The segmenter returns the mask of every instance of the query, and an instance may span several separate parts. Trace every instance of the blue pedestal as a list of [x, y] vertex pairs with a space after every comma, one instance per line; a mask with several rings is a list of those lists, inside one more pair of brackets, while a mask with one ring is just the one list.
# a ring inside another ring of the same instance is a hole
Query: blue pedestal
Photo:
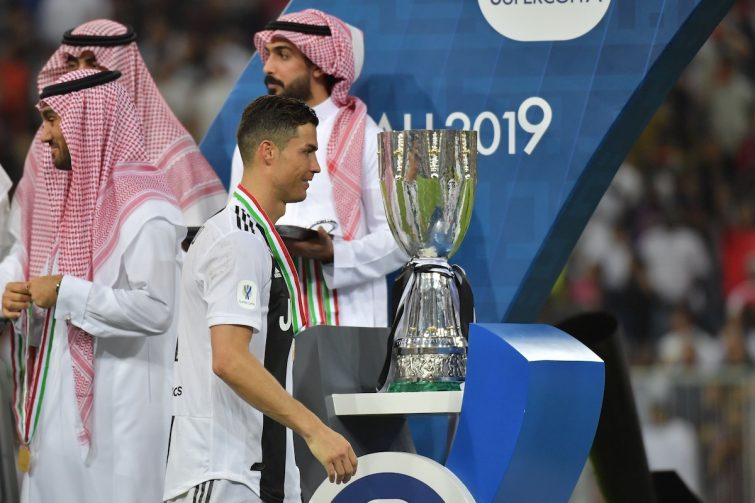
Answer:
[[589, 453], [600, 413], [604, 384], [604, 365], [598, 357], [575, 339], [553, 327], [545, 325], [475, 324], [470, 327], [468, 371], [458, 429], [446, 464], [464, 483], [478, 502], [531, 501], [555, 502], [568, 501]]
[[[438, 490], [448, 484], [462, 483], [478, 503], [508, 501], [567, 502], [588, 456], [599, 418], [604, 386], [604, 364], [598, 357], [577, 340], [556, 328], [544, 325], [474, 324], [470, 330], [468, 370], [461, 405], [442, 392], [370, 394], [382, 364], [381, 348], [386, 348], [386, 331], [337, 327], [317, 327], [308, 330], [297, 339], [297, 356], [294, 367], [296, 396], [332, 427], [346, 436], [359, 456], [377, 452], [413, 450], [405, 427], [405, 419], [410, 416], [418, 453], [441, 461], [445, 456], [448, 434], [444, 425], [449, 414], [459, 411], [458, 426], [446, 463], [448, 477], [430, 478], [423, 482]], [[305, 501], [323, 481], [323, 470], [304, 445], [297, 445], [297, 461], [300, 465]], [[360, 486], [381, 473], [403, 473], [419, 480], [418, 475], [405, 473], [397, 466], [387, 466], [370, 474], [362, 472]], [[338, 488], [347, 490], [354, 482]]]
[[439, 463], [444, 464], [448, 453], [448, 441], [449, 419], [448, 415], [423, 415], [409, 416], [408, 421], [409, 427], [417, 454], [430, 458]]

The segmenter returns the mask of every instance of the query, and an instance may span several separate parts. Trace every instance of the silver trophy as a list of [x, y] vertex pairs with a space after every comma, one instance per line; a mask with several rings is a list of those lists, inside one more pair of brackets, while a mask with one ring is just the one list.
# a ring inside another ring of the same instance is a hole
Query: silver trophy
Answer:
[[473, 131], [445, 130], [410, 130], [378, 133], [378, 150], [381, 185], [388, 223], [397, 242], [411, 258], [406, 270], [411, 271], [397, 311], [389, 364], [383, 391], [459, 390], [466, 373], [467, 343], [462, 334], [459, 313], [459, 294], [454, 272], [448, 261], [461, 244], [471, 219], [476, 181], [477, 132]]

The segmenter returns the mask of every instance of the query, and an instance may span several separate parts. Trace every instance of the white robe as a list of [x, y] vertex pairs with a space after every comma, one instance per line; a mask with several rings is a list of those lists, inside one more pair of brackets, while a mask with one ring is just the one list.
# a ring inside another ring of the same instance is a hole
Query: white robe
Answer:
[[[331, 180], [327, 168], [326, 156], [328, 143], [338, 110], [337, 106], [330, 98], [313, 108], [320, 120], [316, 129], [319, 149], [316, 154], [321, 171], [314, 176], [303, 202], [286, 204], [286, 213], [276, 224], [309, 227], [321, 220], [333, 220], [339, 223], [333, 233], [334, 259], [331, 264], [323, 264], [323, 273], [326, 285], [330, 290], [337, 289], [338, 295], [340, 325], [362, 327], [387, 326], [387, 288], [385, 276], [407, 262], [408, 258], [398, 247], [387, 223], [380, 186], [377, 155], [377, 135], [381, 130], [368, 115], [366, 122], [362, 162], [362, 212], [355, 239], [348, 241], [342, 239], [342, 231], [333, 201]], [[236, 147], [232, 164], [231, 187], [235, 187], [241, 179], [243, 167], [239, 151]]]
[[9, 192], [13, 184], [4, 169], [0, 165], [0, 257], [4, 257], [12, 245], [13, 237], [10, 233], [10, 209]]
[[[9, 192], [13, 184], [5, 170], [0, 165], [0, 258], [5, 257], [12, 247], [14, 238], [10, 230], [10, 215]], [[15, 452], [15, 432], [13, 428], [14, 422], [10, 409], [5, 406], [0, 413], [0, 457], [4, 460], [12, 460]], [[16, 482], [17, 476], [15, 464], [5, 462], [0, 464], [0, 482], [5, 488], [6, 495], [9, 501], [16, 501], [18, 494]], [[10, 403], [12, 384], [9, 376], [10, 372], [5, 372], [0, 379], [0, 400], [3, 405]], [[2, 352], [2, 345], [5, 341], [0, 341], [0, 352]], [[0, 330], [4, 324], [0, 319]]]
[[[159, 502], [162, 498], [171, 412], [170, 391], [176, 338], [173, 315], [179, 275], [179, 244], [185, 232], [182, 227], [156, 215], [164, 214], [152, 204], [143, 204], [125, 222], [120, 232], [121, 243], [128, 243], [127, 247], [114, 255], [101, 269], [104, 282], [97, 275], [93, 283], [66, 275], [61, 283], [56, 310], [56, 323], [46, 387], [39, 425], [31, 443], [31, 471], [22, 477], [21, 503], [110, 503]], [[85, 462], [76, 434], [79, 414], [75, 398], [66, 320], [95, 336], [95, 368], [94, 401], [90, 425], [92, 437], [91, 450]], [[15, 262], [6, 260], [0, 270], [3, 282], [19, 279], [7, 277]], [[145, 211], [154, 216], [145, 222]]]

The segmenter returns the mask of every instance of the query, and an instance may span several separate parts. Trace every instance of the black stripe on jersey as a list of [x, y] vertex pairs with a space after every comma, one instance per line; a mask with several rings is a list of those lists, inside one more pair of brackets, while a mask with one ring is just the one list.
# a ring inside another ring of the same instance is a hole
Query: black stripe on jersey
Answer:
[[194, 491], [193, 496], [192, 503], [209, 503], [211, 496], [214, 483], [217, 479], [213, 479], [199, 484], [193, 487]]
[[255, 223], [251, 216], [240, 206], [236, 205], [235, 207], [236, 221], [237, 227], [241, 230], [248, 232], [255, 233], [254, 229]]
[[205, 498], [205, 503], [210, 503], [211, 499], [211, 496], [214, 483], [215, 480], [211, 480], [210, 482], [209, 480], [209, 485], [207, 491], [206, 500]]
[[200, 488], [203, 488], [204, 484], [205, 483], [202, 483], [196, 486], [195, 485], [194, 496], [192, 502], [193, 503], [201, 503], [201, 499], [197, 499], [199, 498], [199, 494]]
[[[276, 265], [274, 260], [271, 270], [271, 282], [264, 363], [265, 367], [285, 389], [289, 355], [293, 339], [293, 330], [290, 324], [287, 330], [281, 330], [281, 320], [288, 320], [290, 305], [290, 298], [284, 278], [274, 276]], [[286, 457], [286, 428], [276, 421], [267, 416], [263, 416], [263, 426], [261, 442], [263, 467], [260, 480], [260, 498], [267, 503], [276, 503], [283, 502], [284, 496]]]
[[169, 459], [169, 458], [171, 446], [172, 432], [174, 425], [175, 416], [171, 416], [171, 422], [169, 431], [168, 448], [166, 458], [166, 465]]

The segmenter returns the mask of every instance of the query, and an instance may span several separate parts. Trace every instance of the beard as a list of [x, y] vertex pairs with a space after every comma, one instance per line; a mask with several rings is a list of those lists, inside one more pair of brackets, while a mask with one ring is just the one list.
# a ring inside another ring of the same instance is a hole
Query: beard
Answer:
[[71, 161], [70, 156], [63, 158], [56, 158], [53, 160], [53, 164], [56, 169], [63, 171], [71, 171], [72, 169]]
[[61, 148], [60, 146], [56, 146], [57, 151], [57, 155], [51, 153], [52, 161], [54, 167], [59, 170], [66, 171], [72, 171], [72, 166], [70, 154], [67, 148]]
[[310, 85], [310, 76], [307, 73], [293, 80], [287, 85], [285, 85], [280, 81], [269, 76], [265, 76], [265, 84], [272, 83], [277, 85], [281, 88], [278, 92], [268, 87], [268, 94], [276, 94], [283, 96], [297, 99], [304, 102], [309, 101], [312, 97], [312, 93]]

